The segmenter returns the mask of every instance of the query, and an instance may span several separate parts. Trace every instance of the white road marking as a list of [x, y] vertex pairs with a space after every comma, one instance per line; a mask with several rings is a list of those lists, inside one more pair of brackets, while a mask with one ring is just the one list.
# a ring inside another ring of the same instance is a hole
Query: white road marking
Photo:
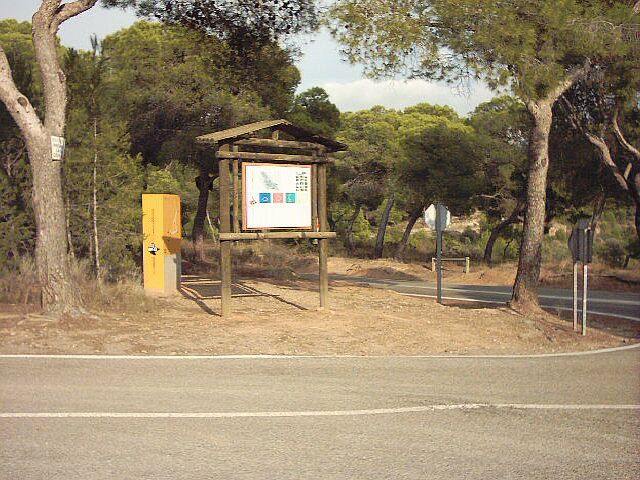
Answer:
[[[596, 310], [586, 309], [589, 314], [618, 318], [638, 322], [640, 322], [640, 317], [636, 317], [614, 313], [595, 311]], [[477, 303], [482, 303], [498, 305], [504, 302], [467, 298], [453, 297], [443, 296], [443, 300], [453, 300]], [[406, 296], [429, 298], [436, 298], [436, 295], [426, 294], [420, 294], [397, 292], [395, 292], [401, 295]], [[554, 310], [567, 311], [572, 311], [572, 308], [541, 304], [541, 307]]]
[[640, 405], [590, 404], [499, 404], [467, 403], [465, 404], [448, 404], [392, 408], [349, 410], [315, 411], [277, 411], [255, 412], [12, 412], [0, 413], [0, 418], [109, 418], [175, 418], [179, 419], [204, 418], [257, 418], [310, 417], [354, 416], [396, 414], [459, 410], [496, 409], [535, 410], [640, 410]]
[[348, 359], [459, 359], [531, 359], [551, 357], [563, 357], [586, 356], [611, 353], [640, 348], [640, 343], [587, 351], [529, 354], [510, 354], [478, 355], [455, 354], [395, 355], [297, 355], [265, 354], [195, 355], [116, 355], [94, 354], [0, 354], [0, 359], [57, 360], [137, 360], [147, 361], [166, 360], [185, 360], [189, 361], [200, 360], [307, 360], [327, 359], [331, 360]]

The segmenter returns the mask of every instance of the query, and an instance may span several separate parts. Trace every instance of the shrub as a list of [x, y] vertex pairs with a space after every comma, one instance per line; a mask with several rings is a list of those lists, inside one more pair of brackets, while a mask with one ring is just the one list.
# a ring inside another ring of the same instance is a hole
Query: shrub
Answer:
[[624, 266], [625, 260], [627, 254], [625, 245], [617, 239], [611, 238], [596, 244], [594, 254], [603, 262], [612, 267], [620, 268]]

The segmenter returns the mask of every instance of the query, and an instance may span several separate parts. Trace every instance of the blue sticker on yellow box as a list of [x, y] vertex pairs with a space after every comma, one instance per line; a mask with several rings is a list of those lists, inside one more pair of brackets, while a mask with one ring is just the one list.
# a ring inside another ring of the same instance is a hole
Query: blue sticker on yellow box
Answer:
[[296, 193], [286, 193], [286, 203], [296, 203]]
[[262, 203], [271, 203], [271, 193], [260, 193], [259, 196], [259, 202]]

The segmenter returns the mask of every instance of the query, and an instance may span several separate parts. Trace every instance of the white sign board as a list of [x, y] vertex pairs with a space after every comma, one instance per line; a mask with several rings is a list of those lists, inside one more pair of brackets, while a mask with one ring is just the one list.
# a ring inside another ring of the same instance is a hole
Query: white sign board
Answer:
[[64, 155], [65, 145], [65, 141], [64, 137], [51, 136], [51, 140], [52, 160], [57, 161], [62, 160]]
[[[427, 226], [433, 230], [436, 230], [436, 207], [433, 203], [424, 211], [424, 220]], [[449, 210], [444, 207], [446, 212], [444, 228], [445, 230], [451, 223], [451, 215]]]
[[312, 227], [311, 208], [311, 165], [284, 165], [243, 163], [243, 229], [296, 228], [304, 229]]

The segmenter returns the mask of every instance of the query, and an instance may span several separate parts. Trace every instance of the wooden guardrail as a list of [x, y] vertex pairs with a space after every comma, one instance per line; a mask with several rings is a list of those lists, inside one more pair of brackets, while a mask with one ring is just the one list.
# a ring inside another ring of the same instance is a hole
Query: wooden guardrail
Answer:
[[[467, 257], [451, 258], [444, 258], [440, 259], [444, 262], [445, 261], [452, 261], [465, 262], [464, 273], [468, 274], [470, 270], [470, 257], [466, 256]], [[436, 258], [432, 256], [432, 271], [436, 271]]]

